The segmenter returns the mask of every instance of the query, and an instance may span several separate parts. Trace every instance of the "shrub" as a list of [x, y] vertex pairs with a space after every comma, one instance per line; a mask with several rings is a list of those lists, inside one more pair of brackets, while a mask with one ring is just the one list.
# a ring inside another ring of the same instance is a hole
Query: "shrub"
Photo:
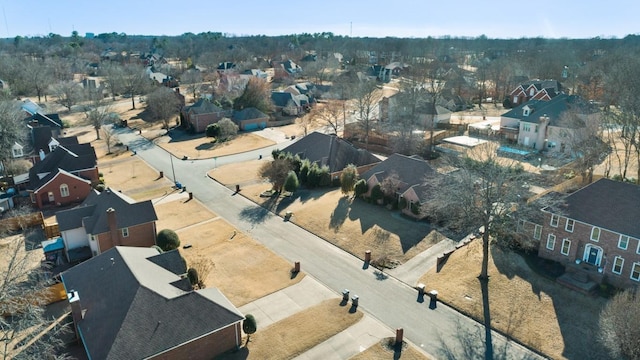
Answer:
[[411, 212], [415, 215], [419, 215], [420, 213], [420, 204], [418, 203], [412, 203], [411, 206]]
[[173, 230], [167, 229], [163, 229], [157, 234], [156, 243], [163, 251], [168, 251], [176, 249], [180, 246], [180, 241], [178, 236]]
[[307, 186], [310, 188], [314, 188], [319, 186], [320, 184], [320, 176], [321, 176], [319, 167], [315, 164], [316, 163], [312, 164], [308, 172], [307, 179]]
[[327, 187], [331, 185], [331, 179], [329, 169], [327, 166], [323, 166], [323, 167], [319, 169], [319, 185], [323, 187]]
[[405, 209], [406, 208], [408, 204], [407, 200], [403, 197], [401, 197], [398, 203], [398, 207], [401, 209]]
[[224, 139], [228, 139], [233, 137], [238, 133], [239, 127], [232, 120], [227, 118], [223, 118], [217, 123], [219, 127], [220, 131], [219, 132], [219, 136]]
[[301, 184], [306, 185], [307, 185], [309, 170], [310, 172], [311, 165], [310, 161], [308, 159], [304, 159], [301, 163], [299, 174], [299, 180]]
[[151, 246], [151, 248], [155, 249], [157, 251], [159, 252], [157, 253], [162, 253], [164, 252], [159, 246], [155, 245]]
[[193, 268], [189, 268], [187, 272], [187, 277], [189, 280], [192, 286], [193, 287], [194, 287], [199, 284], [199, 279], [197, 270]]
[[383, 194], [384, 195], [382, 190], [380, 184], [376, 184], [372, 189], [371, 194], [371, 198], [372, 202], [377, 203], [378, 201], [379, 200], [383, 198]]
[[354, 188], [354, 193], [355, 197], [359, 197], [364, 194], [368, 191], [368, 184], [364, 179], [360, 179], [355, 183]]
[[102, 192], [106, 189], [106, 185], [104, 183], [100, 183], [95, 186], [95, 190], [99, 191], [97, 192]]
[[358, 179], [358, 175], [356, 166], [352, 164], [348, 164], [343, 170], [340, 177], [340, 182], [341, 190], [343, 194], [347, 194], [354, 190], [355, 183]]
[[298, 189], [299, 185], [299, 182], [296, 173], [293, 171], [289, 171], [289, 172], [285, 181], [284, 186], [284, 190], [290, 192], [294, 192]]
[[246, 314], [242, 326], [244, 332], [248, 335], [247, 342], [248, 344], [250, 335], [255, 333], [257, 329], [257, 324], [255, 319], [253, 315], [249, 314]]
[[216, 122], [215, 124], [211, 124], [206, 127], [205, 133], [207, 137], [218, 137], [220, 134], [220, 127]]

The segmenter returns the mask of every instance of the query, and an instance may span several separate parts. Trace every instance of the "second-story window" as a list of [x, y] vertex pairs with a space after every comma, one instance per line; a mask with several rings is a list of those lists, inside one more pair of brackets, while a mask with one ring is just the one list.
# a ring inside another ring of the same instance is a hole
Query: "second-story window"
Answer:
[[553, 227], [557, 227], [558, 225], [559, 220], [559, 216], [554, 214], [551, 215], [550, 225]]
[[567, 219], [566, 226], [565, 225], [565, 230], [569, 232], [573, 232], [574, 230], [575, 221], [571, 219]]
[[600, 233], [600, 228], [596, 227], [593, 227], [592, 230], [590, 239], [594, 241], [599, 241]]

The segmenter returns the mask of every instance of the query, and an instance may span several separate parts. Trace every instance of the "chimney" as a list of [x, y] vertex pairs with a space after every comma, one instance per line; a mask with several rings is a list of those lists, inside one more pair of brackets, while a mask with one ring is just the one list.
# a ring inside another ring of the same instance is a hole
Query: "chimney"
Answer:
[[74, 323], [74, 327], [76, 336], [76, 340], [79, 340], [79, 336], [78, 327], [80, 322], [84, 317], [84, 312], [82, 309], [78, 292], [72, 289], [67, 295], [69, 303], [71, 308], [72, 316]]
[[40, 149], [39, 151], [39, 155], [40, 161], [43, 161], [45, 157], [45, 153], [44, 153], [43, 149]]
[[113, 247], [121, 245], [120, 243], [120, 239], [119, 232], [117, 226], [116, 213], [115, 209], [111, 208], [108, 208], [106, 212], [107, 212], [107, 216], [108, 226], [110, 232], [110, 236], [112, 244]]

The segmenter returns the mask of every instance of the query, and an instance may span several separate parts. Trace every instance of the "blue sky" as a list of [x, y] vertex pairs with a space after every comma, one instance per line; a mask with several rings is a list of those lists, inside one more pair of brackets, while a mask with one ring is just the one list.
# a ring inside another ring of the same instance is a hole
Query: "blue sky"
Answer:
[[633, 0], [588, 1], [580, 0], [539, 0], [534, 2], [466, 0], [451, 1], [417, 0], [391, 1], [370, 0], [270, 1], [241, 0], [235, 1], [207, 0], [203, 1], [131, 0], [0, 0], [2, 15], [0, 19], [0, 37], [35, 36], [53, 33], [69, 36], [74, 29], [82, 35], [88, 32], [98, 33], [114, 32], [135, 35], [178, 35], [188, 32], [198, 33], [208, 31], [239, 35], [282, 35], [306, 32], [311, 33], [327, 31], [342, 35], [381, 37], [478, 36], [483, 34], [491, 38], [511, 38], [530, 37], [565, 38], [619, 37], [640, 33], [637, 18], [640, 8], [640, 2]]

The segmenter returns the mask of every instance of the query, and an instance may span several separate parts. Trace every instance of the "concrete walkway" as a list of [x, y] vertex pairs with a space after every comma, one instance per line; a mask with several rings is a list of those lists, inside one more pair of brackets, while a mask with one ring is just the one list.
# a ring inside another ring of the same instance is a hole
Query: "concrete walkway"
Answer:
[[[300, 311], [331, 298], [338, 299], [338, 295], [308, 275], [298, 283], [252, 302], [239, 308], [243, 314], [253, 314], [259, 327], [263, 328], [291, 316]], [[296, 359], [347, 359], [365, 350], [378, 342], [384, 337], [396, 336], [390, 329], [375, 319], [365, 314], [361, 320], [347, 329], [335, 335], [329, 339], [317, 345], [301, 355]]]

